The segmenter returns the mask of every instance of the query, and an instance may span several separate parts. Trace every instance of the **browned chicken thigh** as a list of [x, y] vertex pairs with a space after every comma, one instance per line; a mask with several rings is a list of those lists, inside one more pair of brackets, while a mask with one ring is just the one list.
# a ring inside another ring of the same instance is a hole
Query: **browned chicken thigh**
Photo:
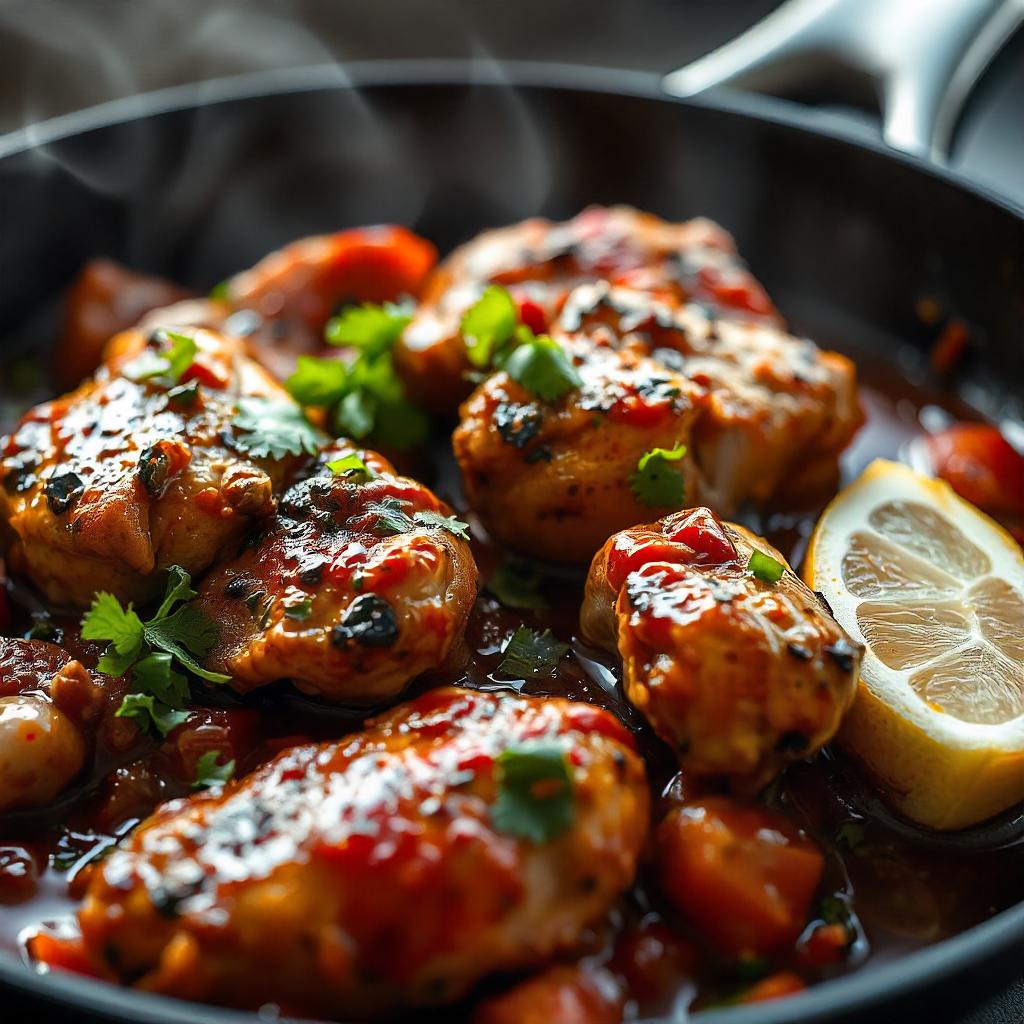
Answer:
[[675, 224], [625, 206], [590, 208], [562, 224], [538, 217], [480, 234], [447, 257], [426, 280], [419, 309], [395, 350], [395, 360], [409, 393], [426, 408], [450, 414], [470, 390], [465, 374], [471, 369], [460, 327], [461, 317], [490, 283], [505, 286], [519, 305], [521, 319], [538, 334], [554, 321], [570, 289], [584, 282], [604, 281], [646, 291], [675, 303], [692, 300], [733, 317], [761, 322], [777, 322], [778, 316], [769, 298], [738, 257], [732, 238], [719, 226], [703, 218]]
[[408, 681], [423, 672], [456, 662], [463, 653], [462, 635], [477, 592], [477, 570], [463, 527], [427, 487], [400, 475], [382, 456], [340, 443], [323, 454], [313, 476], [294, 484], [281, 499], [279, 511], [241, 553], [218, 566], [200, 586], [199, 607], [220, 625], [220, 640], [207, 666], [231, 675], [236, 689], [247, 690], [287, 676], [302, 690], [343, 702], [377, 703], [397, 696]]
[[583, 929], [604, 915], [633, 877], [648, 823], [648, 797], [643, 766], [625, 729], [605, 710], [560, 700], [442, 688], [396, 709], [340, 742], [294, 747], [226, 790], [166, 804], [97, 868], [79, 917], [85, 946], [99, 972], [147, 990], [250, 1007], [271, 1001], [290, 1011], [366, 1018], [457, 998], [486, 974], [536, 965], [578, 943]]
[[592, 562], [580, 622], [585, 639], [622, 655], [624, 692], [676, 752], [686, 777], [726, 777], [740, 792], [760, 789], [789, 762], [812, 754], [832, 737], [855, 694], [860, 651], [774, 548], [742, 527], [721, 522], [707, 509], [697, 507], [613, 536]]
[[70, 394], [32, 409], [9, 436], [0, 440], [0, 527], [10, 535], [10, 567], [29, 576], [48, 598], [60, 604], [88, 605], [97, 591], [106, 589], [122, 599], [145, 600], [162, 585], [164, 568], [177, 563], [194, 575], [202, 572], [228, 543], [242, 535], [254, 520], [271, 513], [290, 460], [248, 457], [236, 442], [232, 424], [242, 399], [267, 399], [293, 406], [291, 399], [269, 375], [245, 355], [240, 340], [205, 330], [190, 330], [187, 334], [128, 331], [111, 340], [103, 367]]

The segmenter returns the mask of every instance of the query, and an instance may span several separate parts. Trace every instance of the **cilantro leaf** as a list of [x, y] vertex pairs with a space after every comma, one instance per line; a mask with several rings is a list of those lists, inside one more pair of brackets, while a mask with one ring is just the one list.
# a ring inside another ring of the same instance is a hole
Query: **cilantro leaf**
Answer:
[[204, 669], [192, 655], [202, 657], [208, 654], [216, 641], [218, 633], [217, 624], [204, 613], [194, 606], [186, 605], [171, 615], [159, 620], [155, 620], [145, 625], [145, 639], [154, 648], [172, 655], [190, 671], [201, 678], [214, 683], [229, 682], [230, 676]]
[[654, 448], [642, 455], [637, 464], [637, 469], [629, 478], [630, 487], [637, 500], [648, 506], [680, 508], [685, 498], [685, 481], [681, 472], [672, 468], [669, 463], [680, 461], [687, 452], [687, 446], [680, 444], [671, 449]]
[[306, 418], [299, 406], [287, 401], [264, 398], [242, 398], [239, 403], [239, 410], [233, 420], [234, 428], [243, 432], [236, 437], [235, 442], [239, 449], [255, 457], [266, 457], [277, 460], [289, 455], [316, 454], [321, 437], [320, 433]]
[[166, 387], [171, 387], [179, 383], [183, 375], [191, 366], [198, 351], [197, 342], [190, 336], [161, 328], [159, 333], [171, 343], [163, 352], [157, 353], [147, 348], [138, 356], [123, 367], [123, 374], [134, 381], [152, 380]]
[[751, 554], [747, 568], [748, 572], [763, 582], [772, 585], [777, 584], [784, 574], [784, 564], [755, 548]]
[[208, 298], [214, 301], [228, 302], [230, 298], [230, 279], [226, 279], [212, 286], [208, 294]]
[[284, 616], [294, 621], [305, 621], [310, 617], [312, 610], [312, 598], [307, 597], [299, 601], [284, 606]]
[[339, 459], [327, 462], [326, 466], [333, 475], [349, 478], [358, 483], [366, 482], [377, 478], [378, 474], [370, 468], [358, 454], [353, 453]]
[[515, 609], [540, 611], [548, 607], [541, 592], [544, 577], [540, 568], [534, 563], [522, 558], [509, 557], [502, 562], [486, 584], [486, 588], [492, 593], [503, 606]]
[[461, 521], [455, 516], [446, 516], [438, 512], [427, 510], [414, 512], [412, 518], [415, 523], [429, 527], [440, 527], [460, 539], [468, 541], [470, 537], [468, 530], [468, 523]]
[[189, 691], [187, 678], [172, 669], [173, 659], [169, 653], [155, 653], [143, 658], [134, 665], [132, 672], [132, 682], [139, 692], [152, 695], [171, 708], [181, 708], [188, 703]]
[[551, 402], [582, 386], [582, 379], [561, 347], [545, 334], [526, 341], [515, 349], [505, 362], [504, 368], [511, 378], [544, 401]]
[[472, 365], [480, 369], [488, 367], [499, 352], [513, 337], [518, 320], [518, 307], [507, 290], [501, 286], [490, 285], [462, 317], [460, 329], [466, 343], [467, 356]]
[[567, 831], [575, 817], [573, 782], [563, 748], [552, 741], [534, 740], [509, 747], [497, 758], [498, 794], [491, 811], [491, 821], [497, 831], [539, 844], [550, 841]]
[[95, 596], [89, 611], [82, 620], [82, 638], [88, 640], [109, 640], [109, 645], [97, 664], [98, 670], [115, 677], [123, 675], [139, 655], [144, 639], [144, 626], [130, 603], [125, 610], [115, 596], [106, 592], [99, 592]]
[[368, 391], [362, 389], [349, 392], [340, 402], [335, 410], [334, 419], [335, 428], [339, 434], [359, 440], [368, 436], [374, 428], [378, 405], [377, 399]]
[[497, 668], [498, 673], [513, 678], [526, 678], [553, 671], [559, 662], [569, 652], [569, 645], [557, 640], [549, 629], [539, 632], [521, 624], [511, 636], [503, 652], [504, 656]]
[[180, 566], [173, 565], [168, 568], [168, 578], [164, 598], [152, 619], [157, 620], [167, 616], [175, 604], [181, 601], [188, 601], [197, 596], [197, 592], [191, 588], [191, 575]]
[[310, 356], [300, 356], [297, 361], [295, 372], [285, 380], [285, 387], [295, 400], [305, 406], [329, 406], [340, 400], [345, 394], [348, 382], [349, 370], [346, 364], [336, 359], [317, 358]]
[[371, 356], [377, 356], [390, 350], [412, 317], [410, 312], [403, 307], [388, 303], [382, 305], [368, 304], [349, 307], [327, 322], [325, 330], [325, 339], [329, 344], [339, 346], [345, 345], [357, 348]]
[[377, 407], [372, 435], [373, 439], [382, 445], [400, 450], [404, 450], [423, 443], [429, 434], [429, 419], [423, 411], [405, 399], [380, 400]]
[[196, 767], [196, 777], [192, 785], [193, 790], [211, 788], [223, 785], [230, 781], [234, 774], [236, 763], [234, 758], [221, 765], [216, 762], [220, 752], [213, 750], [204, 752], [199, 758]]
[[143, 728], [153, 727], [161, 736], [166, 737], [172, 730], [186, 721], [190, 712], [170, 708], [150, 694], [136, 693], [129, 693], [124, 696], [121, 704], [115, 713], [115, 717], [130, 717], [143, 719]]
[[410, 503], [403, 499], [388, 497], [379, 502], [373, 502], [368, 504], [366, 509], [367, 513], [376, 517], [375, 531], [380, 532], [402, 533], [407, 532], [413, 528], [413, 522], [411, 518], [404, 510]]

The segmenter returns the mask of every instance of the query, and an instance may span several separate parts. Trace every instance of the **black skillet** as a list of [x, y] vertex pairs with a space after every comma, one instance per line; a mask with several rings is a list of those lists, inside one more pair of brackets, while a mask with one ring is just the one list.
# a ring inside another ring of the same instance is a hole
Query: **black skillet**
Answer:
[[[408, 224], [446, 249], [481, 229], [535, 214], [564, 217], [591, 203], [628, 202], [675, 220], [703, 213], [723, 223], [797, 330], [867, 358], [882, 358], [893, 379], [918, 374], [935, 328], [924, 329], [915, 312], [915, 300], [928, 296], [971, 323], [977, 344], [957, 377], [962, 393], [994, 418], [1017, 418], [1024, 392], [1024, 213], [939, 167], [899, 153], [861, 132], [854, 140], [813, 111], [756, 97], [682, 102], [646, 75], [519, 64], [499, 68], [462, 63], [372, 63], [258, 75], [156, 93], [62, 118], [0, 140], [0, 334], [7, 354], [46, 352], [56, 301], [78, 267], [100, 253], [203, 289], [293, 237], [348, 225], [390, 221]], [[964, 993], [995, 989], [1020, 967], [1024, 930], [1024, 905], [1019, 905], [948, 941], [773, 1004], [707, 1012], [706, 1024], [916, 1020], [963, 1003]], [[167, 1024], [252, 1024], [255, 1016], [152, 997], [61, 974], [37, 976], [10, 955], [0, 953], [0, 981], [46, 1003], [78, 1008], [113, 1020]]]

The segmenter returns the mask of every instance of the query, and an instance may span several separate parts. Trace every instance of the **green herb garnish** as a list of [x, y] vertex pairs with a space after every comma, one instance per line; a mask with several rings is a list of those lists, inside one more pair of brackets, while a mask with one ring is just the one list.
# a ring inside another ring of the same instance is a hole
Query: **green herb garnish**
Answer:
[[501, 286], [490, 285], [482, 295], [463, 315], [460, 328], [466, 344], [467, 356], [474, 367], [484, 369], [496, 362], [501, 352], [513, 339], [518, 321], [518, 307], [507, 290]]
[[390, 497], [367, 506], [367, 513], [376, 516], [375, 530], [392, 533], [404, 533], [413, 530], [417, 526], [442, 528], [462, 540], [469, 540], [468, 524], [453, 516], [448, 516], [429, 510], [422, 510], [415, 512], [410, 516], [404, 509], [411, 504], [406, 500]]
[[320, 432], [310, 423], [299, 406], [285, 400], [262, 398], [242, 398], [232, 424], [239, 432], [235, 439], [236, 446], [246, 453], [258, 458], [282, 459], [289, 455], [316, 454], [321, 440]]
[[139, 718], [144, 730], [151, 728], [165, 738], [172, 730], [186, 721], [190, 712], [171, 708], [151, 695], [136, 692], [126, 694], [115, 713], [115, 717], [126, 717]]
[[785, 566], [781, 562], [760, 551], [755, 549], [752, 553], [746, 570], [757, 578], [766, 583], [772, 585], [776, 584], [782, 578]]
[[192, 789], [197, 790], [221, 786], [230, 781], [234, 774], [236, 763], [234, 758], [221, 765], [216, 762], [219, 756], [219, 751], [210, 750], [205, 752], [199, 757], [196, 767], [196, 777], [192, 785]]
[[532, 336], [510, 354], [504, 364], [504, 368], [511, 378], [544, 401], [551, 402], [580, 387], [583, 382], [567, 355], [558, 344], [545, 335]]
[[642, 455], [637, 464], [636, 470], [629, 478], [630, 487], [637, 500], [648, 506], [681, 508], [685, 495], [685, 482], [683, 474], [669, 464], [680, 461], [687, 452], [687, 447], [681, 444], [669, 449], [656, 447]]
[[376, 478], [377, 475], [357, 454], [353, 453], [342, 458], [327, 462], [326, 466], [334, 476], [343, 476], [358, 483], [362, 483]]
[[290, 394], [303, 406], [328, 407], [344, 395], [349, 375], [349, 370], [346, 364], [336, 359], [319, 358], [310, 356], [299, 356], [294, 373], [286, 380], [285, 385]]
[[569, 651], [569, 645], [557, 640], [549, 629], [539, 632], [523, 625], [515, 630], [504, 649], [503, 658], [495, 671], [511, 678], [526, 678], [553, 671], [559, 662]]
[[330, 345], [355, 347], [371, 357], [379, 356], [391, 349], [412, 317], [410, 311], [406, 307], [388, 303], [377, 305], [368, 303], [349, 307], [328, 321], [325, 330], [325, 339]]
[[312, 610], [312, 598], [308, 597], [304, 599], [284, 606], [284, 616], [294, 621], [305, 621], [310, 617]]
[[158, 353], [148, 348], [122, 368], [124, 375], [134, 381], [150, 380], [167, 388], [177, 385], [186, 371], [190, 368], [198, 351], [198, 346], [194, 339], [190, 336], [160, 328], [160, 334], [171, 343], [163, 352]]
[[539, 844], [552, 840], [565, 832], [572, 825], [575, 814], [572, 776], [562, 747], [550, 741], [537, 740], [524, 742], [506, 750], [496, 759], [498, 794], [491, 811], [491, 821], [497, 831]]

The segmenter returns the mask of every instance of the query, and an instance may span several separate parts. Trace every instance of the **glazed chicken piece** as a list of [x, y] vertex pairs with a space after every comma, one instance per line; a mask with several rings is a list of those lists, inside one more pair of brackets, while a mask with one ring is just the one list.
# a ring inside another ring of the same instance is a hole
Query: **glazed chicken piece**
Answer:
[[90, 740], [108, 700], [98, 679], [59, 647], [43, 641], [0, 638], [0, 811], [46, 806], [83, 770], [90, 748]]
[[529, 396], [502, 371], [486, 379], [463, 405], [453, 441], [467, 496], [489, 533], [507, 545], [555, 561], [586, 562], [612, 532], [684, 503], [640, 505], [632, 477], [647, 450], [685, 446], [687, 452], [669, 468], [683, 476], [685, 501], [706, 503], [722, 514], [731, 514], [745, 500], [761, 506], [780, 501], [793, 508], [835, 482], [839, 455], [861, 422], [852, 362], [766, 325], [711, 319], [705, 309], [693, 305], [673, 307], [640, 292], [597, 284], [578, 287], [569, 297], [551, 336], [573, 357], [585, 385], [552, 405]]
[[[705, 394], [684, 377], [635, 352], [581, 344], [569, 349], [583, 385], [555, 402], [543, 402], [502, 371], [486, 380], [462, 406], [460, 423], [453, 436], [454, 451], [460, 466], [467, 501], [494, 539], [503, 544], [557, 562], [585, 563], [612, 532], [650, 516], [650, 511], [633, 492], [630, 480], [642, 455], [656, 447], [671, 449], [688, 440]], [[695, 487], [694, 461], [686, 455], [672, 466], [683, 475], [685, 487]]]
[[[245, 691], [287, 676], [302, 690], [351, 704], [379, 703], [397, 696], [409, 681], [425, 671], [459, 663], [464, 655], [463, 634], [479, 586], [475, 562], [457, 520], [454, 533], [444, 525], [450, 510], [425, 486], [399, 475], [381, 455], [340, 444], [322, 454], [314, 475], [292, 486], [282, 498], [278, 513], [264, 525], [257, 540], [211, 573], [200, 587], [199, 606], [221, 626], [220, 639], [207, 667], [231, 675], [235, 688]], [[367, 469], [342, 470], [347, 457]]]
[[[566, 701], [446, 688], [431, 692], [369, 723], [365, 731], [337, 742], [292, 748], [225, 790], [166, 804], [95, 870], [79, 917], [85, 948], [99, 972], [146, 990], [248, 1007], [275, 1001], [285, 1012], [385, 1017], [405, 1008], [454, 1000], [490, 972], [528, 968], [576, 945], [584, 928], [602, 917], [633, 878], [648, 822], [648, 796], [642, 763], [625, 728], [605, 710]], [[540, 814], [555, 828], [527, 839], [507, 812], [514, 798], [518, 815]], [[522, 787], [517, 765], [534, 781]]]
[[291, 464], [289, 459], [248, 458], [239, 448], [232, 423], [241, 399], [263, 398], [293, 404], [289, 396], [256, 364], [244, 355], [241, 341], [201, 329], [191, 332], [198, 351], [176, 386], [153, 371], [164, 364], [173, 346], [168, 333], [128, 331], [112, 339], [104, 367], [70, 394], [30, 410], [10, 437], [0, 439], [0, 526], [11, 537], [10, 567], [27, 575], [55, 603], [87, 606], [97, 590], [108, 590], [123, 600], [145, 600], [162, 587], [165, 567], [178, 563], [194, 576], [205, 570], [224, 547], [244, 533], [254, 519], [270, 514]]
[[460, 327], [461, 317], [490, 283], [505, 286], [519, 304], [521, 320], [538, 334], [554, 321], [569, 291], [579, 284], [598, 280], [646, 291], [674, 303], [694, 300], [723, 315], [760, 322], [778, 323], [778, 315], [766, 294], [738, 257], [733, 239], [720, 226], [702, 218], [675, 224], [625, 206], [589, 208], [570, 220], [559, 224], [540, 218], [482, 233], [450, 254], [424, 283], [419, 310], [396, 347], [395, 360], [410, 396], [419, 404], [436, 412], [450, 414], [470, 391], [465, 374], [471, 369]]
[[592, 562], [580, 619], [584, 638], [622, 656], [625, 694], [676, 752], [686, 778], [724, 777], [739, 792], [755, 792], [791, 761], [809, 756], [831, 738], [854, 697], [861, 652], [775, 549], [740, 526], [720, 522], [706, 507], [679, 512], [652, 524], [636, 527], [612, 537]]

